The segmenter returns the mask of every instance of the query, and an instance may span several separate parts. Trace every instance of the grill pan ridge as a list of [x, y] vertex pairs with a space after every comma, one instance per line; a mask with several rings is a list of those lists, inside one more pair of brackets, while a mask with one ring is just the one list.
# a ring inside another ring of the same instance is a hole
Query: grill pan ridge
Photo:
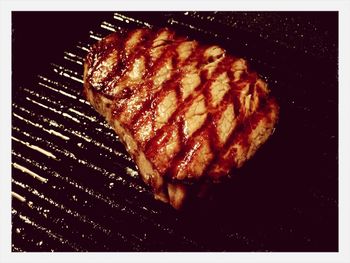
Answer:
[[[42, 55], [53, 53], [29, 69], [20, 63], [22, 54], [31, 59], [30, 54], [21, 53], [20, 43], [26, 18], [35, 16], [61, 18], [67, 13], [34, 13], [13, 12], [12, 146], [12, 252], [33, 251], [338, 251], [338, 131], [337, 12], [131, 12], [75, 13], [67, 14], [66, 26], [74, 21], [74, 16], [85, 18], [95, 17], [94, 22], [85, 22], [81, 35], [66, 32], [65, 44], [53, 43], [58, 36], [51, 35], [53, 49], [43, 51]], [[138, 176], [137, 169], [114, 132], [92, 108], [82, 95], [82, 64], [90, 46], [107, 34], [126, 28], [141, 27], [157, 27], [167, 26], [182, 34], [206, 43], [219, 44], [235, 55], [246, 58], [268, 83], [281, 106], [280, 120], [274, 135], [235, 177], [214, 189], [210, 198], [191, 204], [189, 208], [179, 212], [154, 199], [149, 189]], [[33, 27], [33, 34], [39, 35], [42, 29]]]

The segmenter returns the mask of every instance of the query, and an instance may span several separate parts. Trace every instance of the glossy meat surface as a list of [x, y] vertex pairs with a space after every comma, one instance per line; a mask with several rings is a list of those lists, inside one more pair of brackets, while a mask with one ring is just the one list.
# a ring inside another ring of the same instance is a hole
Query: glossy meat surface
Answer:
[[[114, 129], [135, 161], [144, 181], [152, 187], [155, 197], [177, 208], [181, 207], [193, 184], [203, 185], [205, 181], [216, 182], [227, 176], [232, 169], [241, 167], [271, 135], [278, 117], [278, 105], [270, 95], [267, 85], [256, 73], [249, 71], [245, 60], [232, 56], [218, 46], [207, 46], [177, 35], [171, 30], [164, 28], [157, 31], [141, 29], [109, 35], [93, 46], [86, 59], [84, 66], [84, 91], [88, 100], [99, 113], [103, 115]], [[198, 193], [201, 187], [196, 187]]]

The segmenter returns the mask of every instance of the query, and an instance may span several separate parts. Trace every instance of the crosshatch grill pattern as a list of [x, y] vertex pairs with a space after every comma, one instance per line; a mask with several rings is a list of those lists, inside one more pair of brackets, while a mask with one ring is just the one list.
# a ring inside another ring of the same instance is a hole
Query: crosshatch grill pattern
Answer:
[[[166, 202], [177, 208], [181, 206], [188, 192], [194, 192], [193, 187], [189, 190], [189, 183], [207, 180], [218, 181], [227, 175], [233, 167], [240, 168], [268, 138], [272, 131], [278, 115], [278, 107], [274, 99], [269, 94], [269, 90], [265, 82], [249, 69], [244, 59], [234, 57], [218, 46], [208, 46], [178, 35], [166, 28], [156, 30], [138, 29], [127, 32], [111, 34], [93, 46], [84, 65], [84, 83], [86, 96], [98, 112], [102, 114], [126, 143], [130, 153], [140, 168], [140, 173], [146, 183], [152, 186], [156, 198]], [[131, 139], [126, 139], [126, 133]]]
[[[138, 176], [136, 168], [123, 146], [116, 138], [115, 133], [83, 97], [81, 91], [83, 83], [83, 61], [92, 44], [109, 34], [125, 28], [164, 26], [171, 26], [181, 33], [192, 35], [195, 40], [197, 36], [210, 40], [227, 40], [226, 45], [234, 40], [228, 35], [218, 35], [212, 29], [219, 25], [228, 29], [236, 27], [230, 15], [217, 13], [206, 14], [190, 13], [180, 13], [176, 16], [166, 13], [160, 16], [147, 19], [136, 13], [132, 15], [116, 13], [108, 20], [103, 21], [98, 30], [88, 32], [89, 37], [79, 43], [73, 48], [64, 52], [62, 60], [51, 63], [47, 71], [39, 72], [35, 86], [23, 85], [18, 87], [12, 108], [12, 251], [226, 251], [246, 251], [287, 250], [283, 243], [274, 242], [287, 237], [294, 246], [288, 249], [318, 249], [314, 238], [320, 237], [318, 232], [305, 228], [298, 232], [298, 226], [293, 226], [287, 219], [292, 215], [293, 219], [301, 220], [298, 208], [280, 210], [287, 224], [263, 221], [269, 231], [256, 228], [252, 218], [246, 218], [250, 223], [240, 221], [239, 217], [229, 216], [230, 223], [224, 220], [225, 213], [220, 214], [223, 220], [207, 222], [198, 218], [207, 216], [204, 209], [195, 217], [177, 213], [166, 205], [154, 200], [152, 194]], [[259, 60], [253, 51], [251, 60], [274, 73], [280, 73], [280, 69]], [[256, 44], [267, 52], [258, 58], [273, 56], [275, 51], [267, 48], [263, 42], [251, 41], [250, 45]], [[321, 207], [334, 207], [336, 201], [315, 194], [314, 198], [323, 200]], [[324, 217], [315, 217], [307, 212], [312, 224], [326, 222]], [[237, 56], [244, 52], [244, 41], [241, 49], [237, 49]], [[246, 203], [241, 209], [240, 213], [247, 213]], [[256, 214], [273, 212], [257, 209]], [[268, 83], [276, 84], [275, 80], [271, 78]], [[303, 112], [308, 112], [308, 108], [302, 108]], [[202, 21], [212, 21], [204, 25]], [[242, 196], [247, 196], [235, 189]], [[280, 81], [281, 86], [286, 85]], [[283, 97], [282, 102], [287, 103]]]

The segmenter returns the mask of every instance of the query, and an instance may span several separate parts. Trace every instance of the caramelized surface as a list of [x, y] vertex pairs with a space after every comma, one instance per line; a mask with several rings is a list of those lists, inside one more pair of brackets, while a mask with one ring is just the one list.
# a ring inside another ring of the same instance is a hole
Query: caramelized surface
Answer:
[[[215, 181], [226, 175], [233, 168], [238, 168], [255, 153], [258, 148], [270, 135], [277, 119], [278, 107], [274, 99], [270, 98], [267, 86], [255, 73], [248, 70], [245, 60], [233, 57], [217, 46], [206, 46], [176, 35], [168, 29], [161, 29], [156, 32], [144, 28], [121, 34], [112, 34], [95, 45], [87, 58], [85, 68], [85, 92], [93, 92], [88, 98], [99, 112], [104, 115], [111, 124], [122, 128], [132, 139], [133, 149], [128, 151], [136, 158], [141, 174], [146, 174], [136, 156], [142, 154], [153, 170], [153, 177], [162, 177], [157, 179], [160, 183], [187, 180], [198, 180], [205, 177]], [[169, 185], [167, 194], [173, 193], [179, 196], [184, 195], [179, 192], [182, 188]]]

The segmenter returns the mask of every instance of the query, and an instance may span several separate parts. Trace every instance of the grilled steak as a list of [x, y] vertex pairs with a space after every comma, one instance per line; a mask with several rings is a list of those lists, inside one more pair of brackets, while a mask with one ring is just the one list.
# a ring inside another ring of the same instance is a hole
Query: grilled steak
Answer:
[[278, 117], [278, 105], [270, 95], [267, 85], [256, 73], [249, 71], [245, 60], [227, 54], [225, 50], [217, 46], [207, 46], [177, 35], [166, 27], [157, 31], [142, 29], [112, 34], [104, 38], [93, 46], [87, 56], [84, 66], [84, 92], [88, 100], [97, 111], [104, 116], [115, 131], [136, 163], [143, 180], [152, 188], [156, 198], [169, 203], [176, 208], [180, 208], [189, 193], [199, 194], [202, 186], [209, 182], [217, 182], [228, 175], [230, 170], [241, 167], [271, 135]]

